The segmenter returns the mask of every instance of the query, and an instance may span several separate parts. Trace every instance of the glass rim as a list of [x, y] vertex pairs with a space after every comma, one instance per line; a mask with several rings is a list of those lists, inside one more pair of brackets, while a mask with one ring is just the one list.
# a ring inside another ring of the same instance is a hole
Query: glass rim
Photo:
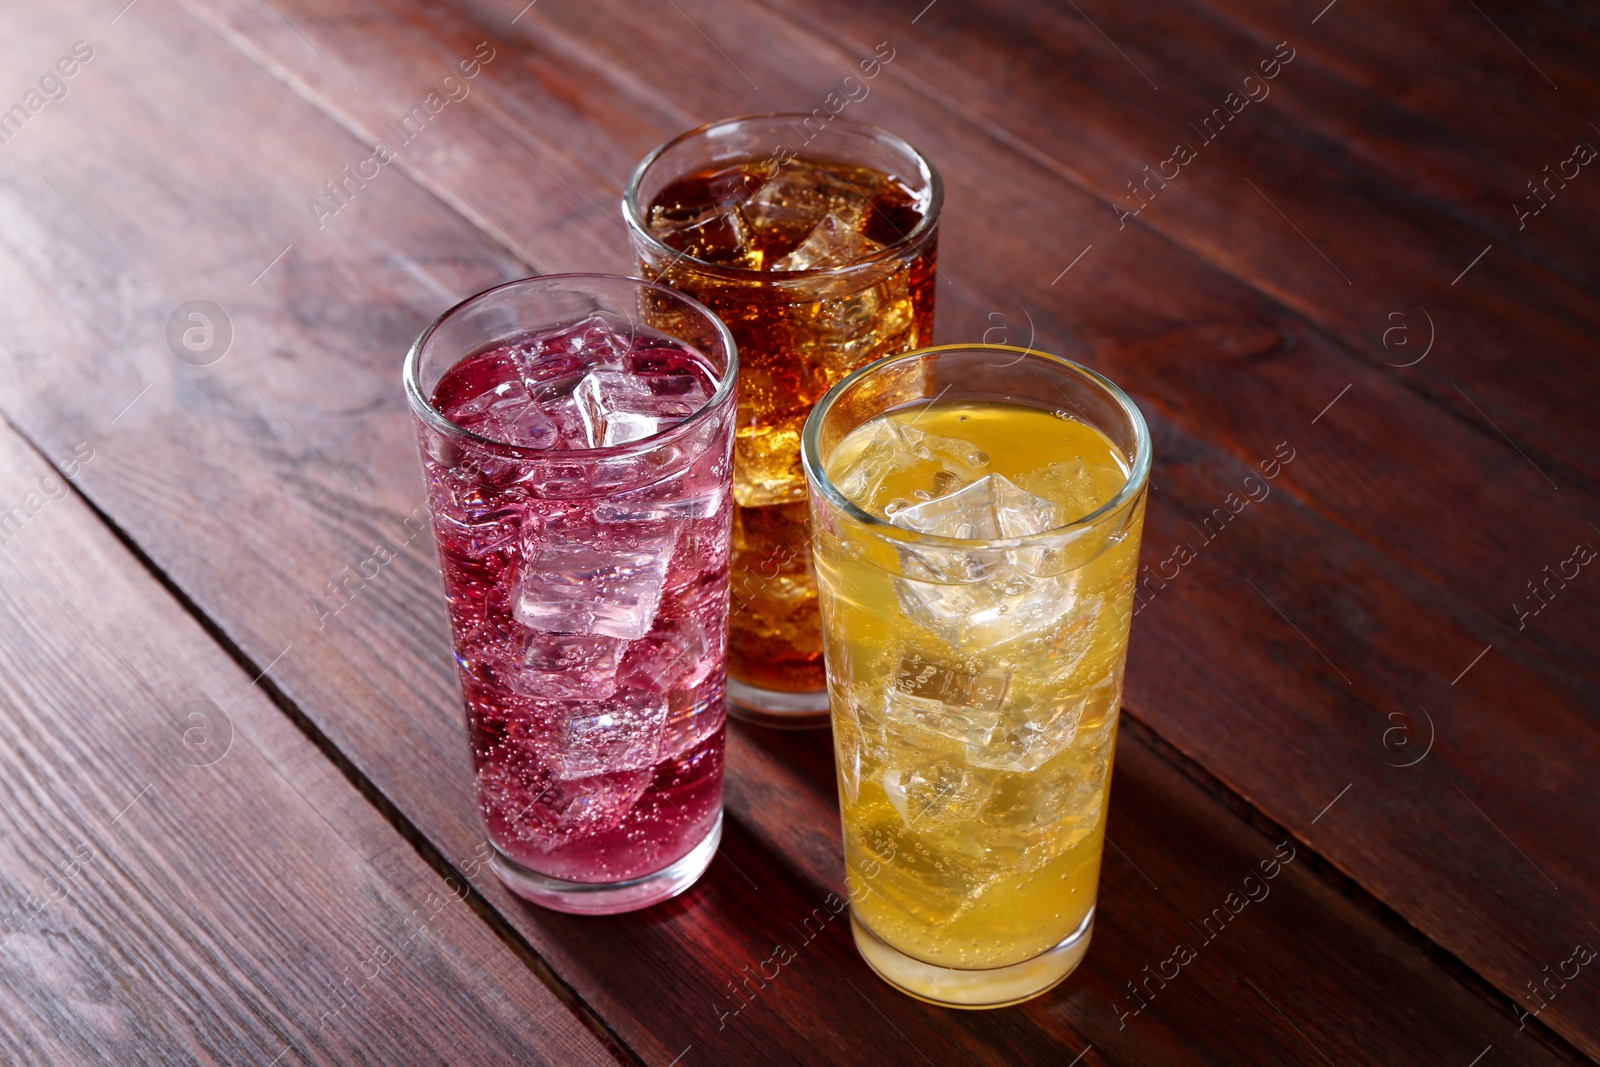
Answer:
[[[959, 343], [921, 348], [883, 358], [856, 369], [831, 387], [813, 408], [804, 425], [801, 436], [802, 465], [809, 484], [833, 506], [860, 525], [898, 541], [956, 549], [1025, 547], [1046, 544], [1095, 525], [1127, 505], [1145, 489], [1152, 461], [1152, 446], [1147, 423], [1137, 405], [1119, 386], [1104, 375], [1077, 362], [1030, 347], [982, 343]], [[1123, 487], [1109, 500], [1084, 516], [1042, 532], [1017, 538], [968, 539], [925, 533], [900, 527], [861, 508], [842, 494], [823, 471], [819, 451], [819, 438], [823, 417], [854, 384], [895, 364], [940, 353], [959, 351], [1010, 353], [1042, 360], [1083, 376], [1101, 388], [1129, 418], [1135, 430], [1134, 455]]]
[[847, 278], [888, 262], [926, 239], [936, 227], [943, 201], [943, 179], [927, 156], [899, 136], [878, 126], [834, 117], [829, 123], [887, 140], [915, 160], [927, 178], [929, 190], [928, 208], [916, 225], [899, 239], [866, 257], [840, 266], [793, 271], [755, 270], [721, 264], [696, 257], [667, 245], [651, 232], [638, 199], [638, 193], [647, 170], [669, 150], [689, 140], [703, 136], [711, 129], [758, 120], [814, 119], [813, 113], [771, 112], [720, 119], [706, 123], [673, 137], [648, 153], [632, 171], [625, 187], [622, 204], [624, 218], [631, 234], [643, 241], [652, 251], [678, 262], [688, 262], [704, 273], [743, 280], [759, 277], [780, 281]]
[[[466, 297], [436, 317], [419, 335], [406, 354], [402, 370], [404, 388], [411, 410], [434, 430], [451, 437], [464, 439], [482, 449], [524, 461], [577, 462], [611, 459], [651, 451], [721, 407], [737, 389], [738, 360], [735, 342], [726, 324], [701, 302], [678, 290], [635, 276], [589, 272], [534, 275], [504, 282]], [[652, 435], [622, 444], [582, 449], [541, 449], [499, 441], [479, 434], [448, 419], [421, 391], [419, 380], [422, 351], [439, 328], [472, 305], [503, 290], [536, 282], [582, 282], [588, 280], [631, 283], [635, 290], [652, 290], [676, 299], [710, 323], [727, 353], [727, 364], [711, 397], [691, 415]]]

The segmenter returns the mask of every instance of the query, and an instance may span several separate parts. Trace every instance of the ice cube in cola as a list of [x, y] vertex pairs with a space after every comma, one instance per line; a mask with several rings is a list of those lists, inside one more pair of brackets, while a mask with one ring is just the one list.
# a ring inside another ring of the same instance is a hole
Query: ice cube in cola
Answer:
[[[469, 722], [480, 808], [492, 841], [504, 855], [539, 875], [580, 883], [617, 883], [664, 869], [706, 838], [720, 813], [729, 522], [728, 456], [731, 418], [715, 419], [654, 451], [648, 443], [702, 410], [717, 391], [720, 377], [706, 357], [680, 341], [600, 314], [558, 327], [517, 336], [463, 358], [441, 377], [430, 398], [434, 409], [457, 426], [515, 451], [462, 441], [434, 448], [423, 425], [424, 464]], [[591, 462], [634, 445], [640, 455]]]

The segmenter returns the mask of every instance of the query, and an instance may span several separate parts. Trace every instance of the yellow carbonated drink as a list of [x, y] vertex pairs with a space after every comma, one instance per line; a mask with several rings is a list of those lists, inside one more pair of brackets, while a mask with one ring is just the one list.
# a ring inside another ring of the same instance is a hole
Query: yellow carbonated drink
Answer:
[[1130, 448], [1073, 410], [991, 398], [951, 399], [947, 391], [939, 401], [914, 399], [818, 437], [823, 488], [814, 488], [816, 554], [841, 800], [847, 877], [857, 944], [879, 973], [905, 991], [942, 1003], [987, 1007], [1027, 998], [1058, 982], [1083, 956], [1094, 910], [1143, 512], [1143, 479], [1149, 450], [1140, 419]]

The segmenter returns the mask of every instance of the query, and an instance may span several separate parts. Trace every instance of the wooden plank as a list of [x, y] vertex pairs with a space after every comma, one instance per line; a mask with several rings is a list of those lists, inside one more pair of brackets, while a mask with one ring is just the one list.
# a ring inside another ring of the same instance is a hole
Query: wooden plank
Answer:
[[[6, 1063], [326, 1063], [470, 1060], [554, 1064], [614, 1062], [601, 1045], [472, 911], [457, 880], [442, 880], [185, 613], [41, 458], [8, 428], [0, 428], [0, 810], [0, 1057]], [[112, 461], [102, 431], [59, 457], [70, 471]]]
[[[477, 840], [433, 564], [400, 525], [420, 501], [394, 365], [412, 330], [445, 301], [517, 266], [500, 252], [536, 227], [550, 256], [599, 258], [599, 210], [563, 220], [571, 193], [504, 187], [533, 213], [514, 230], [493, 213], [489, 243], [391, 171], [362, 189], [321, 231], [308, 225], [302, 199], [362, 150], [166, 7], [141, 5], [118, 76], [97, 96], [82, 92], [73, 119], [25, 160], [38, 168], [80, 150], [123, 178], [87, 204], [115, 243], [152, 273], [160, 292], [143, 293], [127, 266], [107, 263], [99, 237], [62, 203], [30, 207], [37, 183], [22, 166], [4, 177], [21, 224], [0, 257], [10, 307], [4, 342], [19, 389], [13, 416], [47, 436], [134, 402], [115, 429], [117, 463], [85, 475], [85, 486], [298, 706], [449, 857], [465, 861]], [[483, 877], [475, 881], [506, 918], [647, 1061], [666, 1063], [690, 1051], [712, 1062], [845, 1058], [864, 1045], [921, 1063], [917, 1049], [957, 1050], [976, 1062], [1052, 1061], [1118, 1021], [1110, 1001], [1067, 992], [1016, 1012], [974, 1015], [931, 1012], [875, 986], [845, 944], [821, 940], [786, 977], [770, 1018], [756, 1009], [723, 1026], [728, 985], [772, 953], [771, 934], [825, 902], [839, 863], [827, 822], [829, 773], [815, 752], [754, 761], [754, 737], [739, 731], [730, 750], [730, 843], [703, 886], [667, 908], [601, 923], [550, 915], [514, 903]], [[477, 35], [434, 10], [367, 22], [358, 33], [289, 8], [294, 22], [255, 47], [264, 62], [300, 92], [320, 97], [341, 66], [363, 86], [359, 102], [382, 89], [383, 69], [431, 72], [473, 52]], [[431, 153], [476, 160], [497, 180], [526, 158], [505, 156], [528, 126], [603, 114], [584, 78], [540, 66], [507, 78], [517, 92], [495, 97], [492, 62], [470, 103], [487, 111], [493, 142], [476, 140], [477, 110], [444, 111], [416, 144], [419, 167], [440, 166]], [[1374, 986], [1396, 991], [1420, 973], [1436, 1034], [1484, 1032], [1498, 1046], [1515, 1040], [1509, 1008], [1494, 1016], [1405, 945], [1385, 942], [1355, 955], [1401, 962]], [[206, 263], [209, 297], [233, 309], [238, 349], [214, 366], [194, 368], [170, 358], [160, 331], [169, 310], [201, 274], [191, 264]], [[1175, 1062], [1227, 1060], [1228, 1041], [1205, 1016], [1187, 1014], [1144, 1038]], [[520, 148], [596, 201], [592, 160], [574, 161], [530, 138]], [[1238, 998], [1239, 1030], [1274, 1048], [1287, 1034], [1274, 1009]], [[369, 546], [382, 536], [397, 549], [342, 603], [321, 600], [326, 584], [378, 557]], [[1317, 988], [1315, 1000], [1279, 1001], [1286, 1011], [1324, 1012], [1332, 1032], [1367, 1014]], [[1401, 1013], [1334, 1047], [1357, 1049], [1418, 1024], [1393, 993], [1378, 1002]], [[123, 337], [135, 338], [121, 375], [70, 374]], [[1232, 857], [1259, 850], [1262, 842], [1223, 819], [1207, 841]], [[1373, 931], [1332, 915], [1317, 921], [1330, 941], [1372, 946]], [[1178, 876], [1175, 914], [1202, 915], [1216, 902]], [[1202, 443], [1175, 434], [1163, 447], [1195, 449], [1204, 476], [1219, 477], [1219, 459]], [[1136, 872], [1108, 866], [1106, 899], [1134, 899]], [[955, 246], [977, 268], [982, 216], [964, 223]], [[838, 975], [849, 974], [872, 1004], [842, 1009]], [[399, 115], [428, 78], [420, 72], [406, 95], [364, 105]], [[176, 236], [137, 221], [178, 216], [194, 222]], [[106, 285], [73, 287], [69, 270], [93, 265]], [[1184, 825], [1187, 840], [1218, 818], [1203, 805]], [[982, 308], [952, 293], [958, 321], [982, 321]], [[528, 91], [523, 77], [563, 87], [559, 97]], [[1171, 921], [1143, 946], [1166, 953]], [[294, 26], [305, 28], [329, 58], [308, 50]], [[1223, 885], [1236, 873], [1225, 864], [1205, 869]], [[1311, 945], [1295, 965], [1311, 968], [1323, 948]], [[1116, 987], [1120, 952], [1100, 982]], [[1272, 679], [1281, 688], [1300, 675], [1284, 667]], [[1393, 1058], [1416, 1059], [1416, 1050], [1400, 1041]], [[153, 151], [124, 135], [142, 129]], [[1136, 915], [1126, 928], [1154, 935]], [[1165, 869], [1194, 871], [1185, 856]]]

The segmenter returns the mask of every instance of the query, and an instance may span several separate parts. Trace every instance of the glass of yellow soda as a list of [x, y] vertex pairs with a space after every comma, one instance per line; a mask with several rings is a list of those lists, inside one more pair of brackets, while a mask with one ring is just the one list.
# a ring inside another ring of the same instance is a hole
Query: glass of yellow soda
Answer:
[[1136, 405], [1109, 379], [1069, 360], [1009, 345], [955, 345], [922, 349], [873, 362], [838, 382], [813, 409], [803, 433], [853, 932], [858, 949], [880, 977], [915, 997], [954, 1007], [997, 1007], [1035, 997], [1065, 978], [1083, 957], [1091, 935], [1151, 453], [1148, 429]]

